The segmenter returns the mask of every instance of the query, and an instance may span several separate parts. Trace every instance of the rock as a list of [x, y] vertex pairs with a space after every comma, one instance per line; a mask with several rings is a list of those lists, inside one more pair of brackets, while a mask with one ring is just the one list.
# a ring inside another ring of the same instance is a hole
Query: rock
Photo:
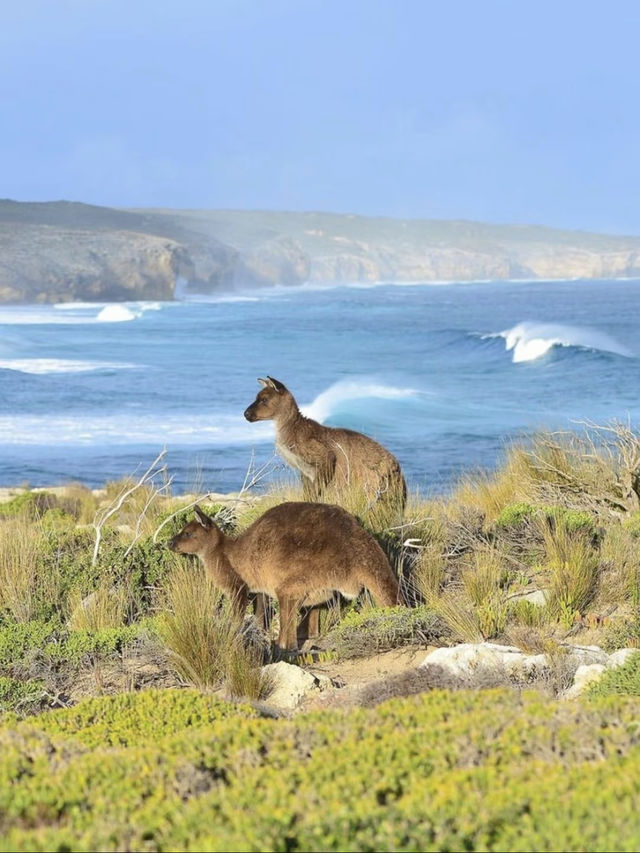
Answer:
[[597, 664], [580, 665], [576, 671], [574, 678], [573, 685], [564, 693], [563, 698], [569, 699], [574, 698], [580, 695], [591, 685], [598, 681], [602, 676], [606, 669], [605, 664]]
[[606, 664], [607, 668], [615, 668], [623, 665], [632, 656], [640, 652], [639, 648], [622, 648], [610, 654]]
[[[462, 644], [448, 648], [439, 648], [430, 653], [419, 666], [437, 665], [452, 675], [471, 679], [475, 676], [481, 681], [482, 673], [487, 671], [502, 672], [509, 680], [526, 682], [547, 673], [552, 669], [548, 656], [544, 654], [528, 655], [516, 647], [485, 642], [474, 644]], [[596, 665], [603, 669], [608, 665], [609, 657], [602, 649], [596, 646], [562, 646], [559, 652], [565, 656], [567, 666], [581, 668]]]
[[543, 606], [547, 603], [548, 597], [548, 590], [539, 589], [528, 592], [512, 595], [510, 600], [515, 601], [521, 600], [524, 601], [528, 601], [538, 606]]
[[485, 643], [469, 643], [446, 648], [439, 648], [430, 653], [422, 662], [420, 666], [436, 665], [453, 675], [469, 677], [483, 669], [504, 669], [508, 674], [522, 667], [525, 656], [523, 652], [516, 647]]
[[581, 665], [599, 664], [606, 665], [609, 659], [609, 655], [604, 650], [597, 646], [592, 645], [590, 646], [576, 646], [568, 647], [570, 655]]
[[325, 689], [332, 684], [327, 676], [317, 676], [297, 666], [282, 661], [262, 667], [262, 671], [271, 681], [272, 689], [267, 698], [266, 703], [282, 709], [294, 709], [307, 694], [312, 691]]

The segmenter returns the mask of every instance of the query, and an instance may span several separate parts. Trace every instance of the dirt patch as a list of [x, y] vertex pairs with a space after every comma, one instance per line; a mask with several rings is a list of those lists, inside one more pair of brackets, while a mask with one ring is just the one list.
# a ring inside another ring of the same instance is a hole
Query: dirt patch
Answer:
[[350, 707], [360, 704], [360, 697], [363, 690], [381, 680], [397, 676], [412, 670], [421, 663], [434, 646], [409, 646], [368, 657], [349, 660], [323, 662], [303, 667], [310, 673], [329, 678], [334, 686], [328, 688], [319, 693], [313, 693], [304, 698], [298, 707], [297, 712], [329, 708]]

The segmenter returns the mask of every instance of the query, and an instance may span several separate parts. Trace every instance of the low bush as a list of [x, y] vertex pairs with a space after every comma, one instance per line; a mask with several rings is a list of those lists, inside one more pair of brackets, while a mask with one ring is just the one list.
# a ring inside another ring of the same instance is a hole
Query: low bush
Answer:
[[0, 675], [0, 718], [9, 712], [31, 712], [41, 709], [46, 690], [45, 683], [34, 679], [26, 681]]
[[638, 702], [624, 697], [585, 700], [584, 704], [551, 703], [532, 693], [433, 690], [423, 694], [341, 714], [321, 712], [286, 720], [256, 719], [248, 708], [234, 709], [190, 691], [145, 694], [92, 701], [70, 710], [51, 712], [33, 722], [0, 727], [0, 840], [4, 849], [23, 850], [326, 851], [395, 850], [399, 851], [636, 850], [640, 844], [637, 798], [640, 793], [640, 734], [637, 724]]
[[337, 653], [339, 657], [362, 657], [410, 644], [428, 644], [449, 634], [442, 621], [430, 607], [423, 605], [412, 609], [401, 606], [390, 608], [368, 608], [348, 613], [326, 636], [324, 645]]
[[589, 696], [607, 696], [618, 694], [640, 696], [640, 651], [631, 656], [623, 665], [606, 671], [601, 678], [589, 690]]

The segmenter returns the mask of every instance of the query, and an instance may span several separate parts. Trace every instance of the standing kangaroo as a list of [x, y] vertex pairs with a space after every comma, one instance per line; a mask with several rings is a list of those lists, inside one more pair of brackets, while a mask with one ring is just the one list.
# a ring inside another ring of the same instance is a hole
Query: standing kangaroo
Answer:
[[398, 583], [385, 554], [374, 538], [359, 524], [356, 518], [338, 506], [307, 502], [286, 502], [268, 510], [235, 539], [224, 534], [209, 516], [196, 506], [196, 518], [168, 542], [170, 548], [179, 553], [197, 555], [214, 580], [233, 600], [238, 612], [244, 613], [248, 590], [261, 592], [277, 598], [280, 611], [279, 648], [287, 650], [296, 650], [298, 611], [301, 606], [325, 602], [335, 590], [349, 598], [354, 598], [366, 587], [382, 606], [392, 606], [398, 603]]
[[255, 400], [243, 413], [249, 422], [274, 419], [276, 431], [276, 449], [286, 462], [301, 472], [304, 497], [309, 500], [320, 500], [328, 495], [337, 502], [346, 489], [354, 488], [363, 493], [369, 506], [379, 502], [401, 512], [406, 502], [406, 485], [398, 460], [381, 445], [366, 435], [349, 429], [327, 427], [303, 415], [290, 391], [280, 381], [269, 377], [257, 380], [262, 387]]

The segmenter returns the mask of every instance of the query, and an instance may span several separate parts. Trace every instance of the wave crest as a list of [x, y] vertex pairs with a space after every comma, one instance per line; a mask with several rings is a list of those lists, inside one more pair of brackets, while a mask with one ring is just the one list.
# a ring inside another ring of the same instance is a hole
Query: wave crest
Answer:
[[372, 398], [383, 399], [400, 399], [414, 396], [418, 392], [411, 388], [399, 388], [364, 380], [341, 380], [319, 394], [312, 403], [300, 407], [303, 414], [321, 423], [337, 413], [345, 409], [345, 404], [349, 404], [351, 401]]
[[596, 329], [562, 324], [527, 322], [522, 322], [507, 330], [483, 336], [485, 338], [502, 337], [505, 341], [505, 349], [513, 352], [513, 363], [532, 361], [541, 357], [555, 346], [574, 347], [617, 354], [626, 357], [634, 357], [633, 353], [626, 347], [607, 334]]

